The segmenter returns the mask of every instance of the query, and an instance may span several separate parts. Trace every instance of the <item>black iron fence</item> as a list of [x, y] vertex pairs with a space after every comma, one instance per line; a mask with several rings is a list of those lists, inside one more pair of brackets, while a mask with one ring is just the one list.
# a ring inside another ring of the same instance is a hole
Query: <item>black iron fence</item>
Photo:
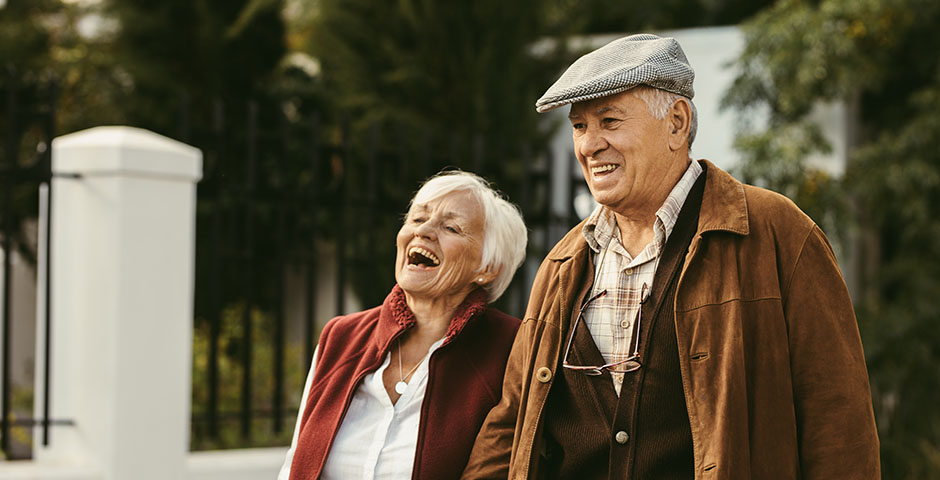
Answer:
[[[549, 209], [551, 165], [543, 153], [536, 158], [531, 145], [507, 143], [477, 135], [469, 137], [404, 130], [398, 126], [372, 124], [355, 134], [347, 121], [325, 122], [318, 113], [291, 119], [284, 112], [283, 105], [248, 102], [242, 105], [216, 103], [210, 142], [192, 141], [208, 135], [184, 131], [179, 134], [204, 150], [206, 174], [199, 187], [200, 208], [197, 218], [196, 364], [193, 411], [194, 449], [252, 445], [284, 444], [290, 437], [304, 378], [320, 328], [331, 316], [379, 304], [393, 284], [394, 238], [410, 196], [424, 178], [444, 168], [462, 168], [484, 174], [521, 206], [532, 234], [530, 256], [537, 264], [551, 244], [550, 225], [571, 226], [574, 215], [553, 215]], [[530, 280], [521, 271], [497, 307], [521, 316]], [[230, 132], [238, 132], [244, 144], [233, 149]], [[242, 162], [232, 161], [232, 154], [242, 156]]]
[[[411, 195], [423, 179], [444, 168], [464, 168], [489, 178], [522, 208], [530, 233], [529, 262], [539, 263], [559, 233], [576, 221], [572, 210], [555, 215], [550, 208], [552, 176], [551, 159], [535, 145], [480, 135], [463, 136], [431, 131], [410, 131], [398, 125], [372, 124], [360, 129], [338, 116], [315, 111], [301, 112], [281, 100], [237, 101], [214, 100], [197, 105], [186, 95], [180, 95], [176, 131], [159, 132], [200, 148], [204, 154], [204, 177], [198, 186], [195, 309], [193, 363], [192, 442], [193, 450], [287, 444], [290, 437], [304, 378], [321, 327], [331, 316], [379, 304], [393, 284], [394, 236]], [[25, 220], [39, 211], [26, 201], [11, 201], [14, 192], [36, 192], [40, 183], [49, 183], [49, 144], [56, 132], [55, 85], [50, 81], [44, 101], [29, 104], [40, 112], [26, 117], [14, 85], [6, 84], [5, 139], [0, 242], [4, 251], [24, 250], [26, 258], [35, 258], [35, 247], [22, 232]], [[40, 419], [13, 413], [8, 357], [11, 329], [28, 328], [33, 319], [11, 319], [10, 281], [3, 281], [2, 415], [0, 425], [0, 448], [12, 458], [11, 438], [30, 438], [32, 425], [45, 425], [44, 442], [50, 441], [49, 424], [68, 423], [68, 419], [49, 420], [47, 405]], [[518, 316], [523, 312], [532, 269], [522, 269], [496, 307]], [[45, 319], [47, 334], [54, 337], [55, 319]], [[49, 379], [49, 372], [36, 372], [36, 378]], [[24, 159], [24, 152], [32, 151], [35, 158]]]
[[[4, 132], [2, 161], [0, 165], [0, 249], [3, 253], [0, 323], [0, 347], [3, 353], [0, 362], [0, 451], [5, 458], [30, 457], [33, 427], [39, 425], [42, 444], [49, 444], [50, 426], [70, 423], [69, 419], [51, 419], [48, 400], [39, 405], [40, 419], [33, 418], [33, 382], [15, 383], [13, 373], [14, 353], [26, 351], [43, 357], [44, 372], [36, 372], [47, 392], [49, 384], [49, 338], [51, 334], [48, 295], [40, 309], [44, 314], [36, 318], [14, 318], [13, 275], [14, 258], [19, 258], [26, 264], [36, 265], [36, 243], [49, 240], [49, 230], [45, 230], [43, 239], [38, 239], [38, 232], [30, 232], [24, 227], [38, 216], [39, 185], [49, 186], [51, 177], [51, 142], [55, 132], [58, 86], [54, 78], [20, 85], [20, 74], [8, 65], [2, 73], [2, 92], [4, 107], [0, 123]], [[41, 322], [45, 336], [42, 350], [33, 352], [33, 345], [13, 344], [22, 329], [34, 333], [37, 329], [37, 322]], [[49, 293], [48, 261], [46, 257], [43, 285], [36, 288]], [[51, 191], [46, 187], [46, 201], [51, 200]]]

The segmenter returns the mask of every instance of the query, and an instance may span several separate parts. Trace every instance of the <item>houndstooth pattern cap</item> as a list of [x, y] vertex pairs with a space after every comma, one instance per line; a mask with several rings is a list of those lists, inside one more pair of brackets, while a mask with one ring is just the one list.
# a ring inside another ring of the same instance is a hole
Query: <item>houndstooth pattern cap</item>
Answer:
[[694, 73], [681, 47], [674, 38], [665, 38], [650, 34], [637, 34], [615, 40], [600, 48], [582, 56], [572, 64], [536, 103], [536, 110], [541, 113], [569, 104], [616, 94], [639, 85], [645, 85], [675, 93], [691, 99], [694, 95], [693, 85]]

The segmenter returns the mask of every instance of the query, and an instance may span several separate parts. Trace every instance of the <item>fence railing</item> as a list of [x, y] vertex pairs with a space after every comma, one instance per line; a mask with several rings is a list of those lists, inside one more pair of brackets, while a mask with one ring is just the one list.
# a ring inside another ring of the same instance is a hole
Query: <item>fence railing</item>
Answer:
[[[36, 329], [36, 322], [42, 322], [46, 336], [42, 350], [36, 354], [43, 356], [42, 365], [49, 366], [49, 307], [47, 294], [37, 318], [13, 319], [14, 305], [12, 278], [14, 258], [21, 258], [27, 262], [35, 261], [37, 251], [28, 239], [48, 243], [49, 229], [31, 235], [22, 228], [39, 215], [40, 186], [45, 186], [42, 196], [48, 201], [51, 195], [49, 187], [51, 176], [51, 142], [55, 134], [58, 93], [58, 84], [54, 79], [44, 82], [39, 91], [43, 97], [41, 101], [21, 105], [18, 71], [8, 65], [3, 73], [3, 86], [4, 110], [1, 119], [4, 131], [3, 160], [0, 165], [0, 249], [3, 253], [0, 325], [0, 347], [3, 351], [0, 368], [0, 449], [5, 457], [28, 456], [30, 444], [21, 445], [19, 449], [13, 449], [13, 429], [20, 428], [28, 439], [34, 426], [39, 425], [42, 444], [48, 444], [51, 425], [70, 423], [68, 419], [50, 419], [48, 400], [37, 409], [42, 412], [42, 418], [32, 418], [34, 409], [30, 403], [33, 384], [19, 385], [13, 383], [13, 340], [19, 329]], [[48, 269], [36, 276], [44, 282], [36, 287], [44, 292], [49, 292]], [[47, 369], [40, 374], [48, 389], [49, 370]], [[25, 150], [21, 147], [28, 138], [32, 148]], [[42, 266], [48, 267], [48, 260]]]
[[[555, 170], [550, 155], [535, 146], [478, 135], [463, 137], [436, 132], [408, 131], [399, 126], [374, 124], [359, 130], [325, 112], [292, 113], [276, 99], [240, 102], [214, 100], [198, 109], [186, 95], [180, 95], [177, 132], [159, 132], [202, 149], [205, 175], [198, 188], [193, 368], [192, 445], [193, 450], [286, 444], [289, 439], [304, 377], [321, 327], [331, 316], [379, 304], [393, 284], [394, 236], [411, 194], [423, 179], [444, 168], [466, 168], [489, 178], [522, 208], [530, 233], [529, 268], [522, 268], [496, 307], [512, 314], [523, 314], [532, 272], [557, 237], [576, 221], [572, 208], [559, 212], [552, 209], [554, 175], [563, 175], [570, 182], [570, 169]], [[36, 247], [22, 231], [24, 219], [38, 214], [38, 203], [8, 201], [14, 192], [37, 192], [49, 179], [49, 145], [56, 132], [56, 88], [50, 82], [44, 103], [30, 105], [37, 111], [25, 116], [13, 83], [6, 84], [5, 139], [0, 242], [5, 253], [20, 249], [35, 256]], [[28, 457], [29, 448], [11, 449], [12, 438], [31, 438], [31, 425], [43, 424], [43, 442], [49, 442], [59, 419], [49, 419], [47, 407], [40, 419], [13, 415], [9, 349], [13, 328], [32, 328], [33, 319], [11, 319], [9, 281], [3, 282], [2, 416], [0, 420], [0, 448], [9, 457]], [[54, 338], [55, 319], [46, 319], [44, 333]], [[37, 378], [49, 379], [49, 371], [34, 373]], [[567, 187], [565, 205], [573, 205]], [[36, 158], [23, 160], [29, 150]]]

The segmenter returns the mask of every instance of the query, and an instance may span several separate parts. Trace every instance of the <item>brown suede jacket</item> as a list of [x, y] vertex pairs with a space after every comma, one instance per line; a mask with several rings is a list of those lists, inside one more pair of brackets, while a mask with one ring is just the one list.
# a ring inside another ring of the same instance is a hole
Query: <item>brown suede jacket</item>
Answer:
[[[692, 435], [696, 479], [866, 479], [880, 478], [879, 448], [864, 357], [852, 304], [830, 245], [820, 228], [790, 201], [777, 193], [742, 184], [707, 161], [701, 161], [707, 173], [699, 223], [681, 272], [674, 306], [680, 368]], [[500, 403], [491, 410], [478, 436], [462, 478], [539, 479], [542, 415], [550, 388], [561, 363], [562, 344], [581, 295], [592, 281], [590, 251], [577, 225], [555, 246], [539, 268], [524, 319], [510, 354]]]

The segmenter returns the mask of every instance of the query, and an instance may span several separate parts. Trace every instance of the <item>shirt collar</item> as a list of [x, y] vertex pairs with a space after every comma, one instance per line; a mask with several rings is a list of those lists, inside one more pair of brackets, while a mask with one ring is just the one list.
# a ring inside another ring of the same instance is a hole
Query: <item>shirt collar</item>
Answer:
[[[702, 235], [709, 232], [721, 231], [743, 236], [749, 235], [749, 221], [745, 185], [707, 160], [702, 159], [697, 162], [708, 172], [703, 193], [702, 204], [696, 235]], [[578, 262], [589, 261], [589, 257], [583, 257], [589, 250], [583, 234], [583, 227], [588, 222], [587, 217], [565, 235], [549, 252], [546, 258], [551, 261], [563, 262], [576, 258]]]
[[582, 233], [588, 245], [595, 253], [599, 252], [602, 248], [606, 248], [611, 239], [615, 237], [619, 239], [619, 233], [616, 227], [616, 221], [611, 211], [602, 205], [598, 205], [587, 219], [582, 228]]
[[[655, 240], [661, 246], [672, 232], [678, 217], [679, 212], [686, 199], [691, 188], [703, 170], [699, 162], [691, 161], [686, 171], [673, 188], [663, 204], [655, 214], [658, 221], [654, 224]], [[608, 246], [613, 238], [619, 239], [619, 232], [613, 212], [603, 205], [598, 205], [592, 213], [586, 220], [582, 228], [582, 234], [588, 245], [595, 253]]]
[[662, 222], [662, 231], [657, 233], [657, 237], [661, 232], [663, 236], [660, 240], [660, 247], [671, 233], [677, 221], [679, 213], [686, 200], [691, 189], [703, 170], [699, 162], [691, 161], [686, 171], [671, 191], [664, 203], [656, 213], [656, 217]]

